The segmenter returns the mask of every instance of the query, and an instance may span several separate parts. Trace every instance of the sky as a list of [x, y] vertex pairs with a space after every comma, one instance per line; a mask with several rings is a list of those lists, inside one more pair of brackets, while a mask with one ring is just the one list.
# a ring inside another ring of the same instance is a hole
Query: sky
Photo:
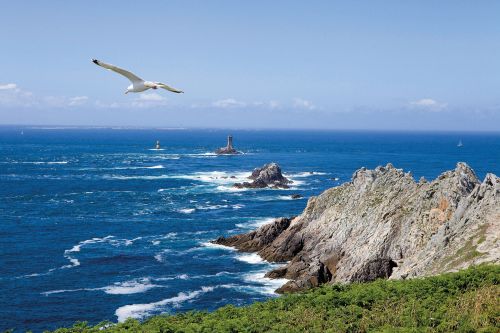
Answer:
[[[500, 1], [489, 0], [339, 1], [233, 1], [227, 0], [201, 1], [8, 1], [0, 0], [0, 124], [212, 128], [273, 128], [478, 131], [500, 131]], [[162, 81], [186, 92], [182, 94], [153, 90], [138, 94], [123, 94], [129, 84], [128, 79], [92, 64], [92, 57], [130, 70], [145, 80]]]

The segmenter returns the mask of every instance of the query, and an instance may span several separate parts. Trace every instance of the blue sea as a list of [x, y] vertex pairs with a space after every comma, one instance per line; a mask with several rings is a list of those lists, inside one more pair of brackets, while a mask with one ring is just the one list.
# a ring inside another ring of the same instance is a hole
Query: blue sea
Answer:
[[[286, 281], [264, 279], [265, 272], [278, 265], [264, 262], [255, 254], [242, 253], [208, 243], [221, 235], [231, 235], [249, 231], [278, 217], [300, 214], [309, 197], [350, 180], [354, 170], [364, 166], [370, 168], [390, 162], [419, 178], [433, 179], [444, 171], [453, 169], [458, 161], [466, 161], [481, 179], [489, 172], [500, 174], [500, 133], [425, 133], [322, 131], [218, 130], [0, 127], [0, 330], [12, 328], [37, 332], [83, 321], [96, 324], [104, 320], [115, 322], [130, 317], [143, 319], [156, 314], [215, 309], [226, 304], [243, 305], [277, 296], [273, 291]], [[269, 162], [279, 162], [285, 175], [295, 181], [289, 190], [235, 190], [231, 184], [244, 180], [251, 170]], [[228, 133], [234, 135], [234, 145], [244, 153], [237, 156], [216, 156], [211, 152], [225, 144]], [[152, 150], [157, 139], [161, 141], [162, 150]], [[303, 199], [291, 200], [291, 194], [301, 194]], [[460, 139], [464, 146], [456, 147]]]

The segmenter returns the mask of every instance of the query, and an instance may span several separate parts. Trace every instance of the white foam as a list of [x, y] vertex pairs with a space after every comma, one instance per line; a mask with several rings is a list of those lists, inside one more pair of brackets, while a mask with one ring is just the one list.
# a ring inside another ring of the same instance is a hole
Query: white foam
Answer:
[[285, 175], [288, 177], [295, 178], [301, 178], [313, 176], [322, 175], [327, 175], [327, 173], [323, 172], [299, 172], [301, 173]]
[[210, 171], [208, 172], [197, 172], [192, 174], [184, 175], [180, 175], [172, 176], [172, 178], [186, 179], [208, 183], [225, 185], [223, 184], [231, 184], [244, 181], [248, 181], [248, 177], [252, 174], [248, 172], [236, 172], [214, 171]]
[[13, 164], [19, 163], [24, 164], [31, 164], [35, 165], [50, 164], [48, 165], [57, 164], [67, 164], [70, 162], [66, 161], [26, 161], [22, 162], [12, 161], [14, 162], [9, 162]]
[[146, 175], [127, 176], [119, 175], [104, 175], [103, 177], [104, 179], [121, 180], [153, 180], [166, 179], [171, 178], [170, 176], [166, 175], [160, 175], [156, 176]]
[[190, 214], [196, 211], [196, 209], [194, 208], [185, 208], [183, 209], [179, 209], [178, 212], [181, 213], [186, 214]]
[[139, 279], [122, 282], [118, 282], [112, 285], [104, 287], [94, 288], [86, 288], [68, 289], [54, 290], [40, 293], [46, 296], [53, 294], [72, 292], [87, 291], [102, 291], [108, 294], [118, 295], [133, 294], [145, 292], [150, 289], [160, 287], [164, 287], [162, 286], [153, 284], [150, 282], [150, 278], [143, 278]]
[[202, 246], [211, 249], [221, 249], [231, 251], [236, 251], [236, 249], [232, 247], [226, 246], [224, 245], [207, 242], [203, 242], [199, 244]]
[[276, 219], [275, 218], [267, 217], [269, 218], [264, 218], [251, 221], [250, 221], [246, 223], [240, 223], [236, 224], [236, 227], [246, 229], [255, 229], [267, 224], [273, 223]]
[[272, 279], [265, 277], [266, 271], [260, 271], [258, 272], [254, 272], [247, 274], [243, 275], [243, 280], [248, 283], [256, 283], [262, 285], [257, 287], [253, 287], [249, 286], [248, 288], [259, 293], [267, 295], [276, 295], [275, 290], [279, 288], [289, 281], [288, 279]]
[[102, 288], [79, 288], [77, 289], [69, 289], [53, 290], [41, 293], [42, 295], [47, 296], [53, 294], [65, 293], [70, 292], [89, 291], [95, 291], [102, 290]]
[[211, 205], [203, 206], [199, 205], [195, 207], [197, 208], [195, 209], [204, 210], [215, 210], [224, 208], [228, 208], [230, 206], [226, 205]]
[[154, 165], [156, 166], [145, 167], [148, 169], [161, 169], [166, 168], [162, 165]]
[[258, 254], [254, 253], [249, 253], [251, 254], [240, 254], [235, 257], [237, 260], [245, 262], [251, 264], [260, 264], [265, 262]]
[[185, 301], [193, 299], [205, 293], [213, 291], [215, 287], [203, 287], [199, 290], [186, 293], [182, 292], [178, 293], [177, 296], [169, 298], [156, 302], [144, 304], [136, 304], [126, 305], [118, 308], [115, 312], [119, 322], [123, 322], [128, 318], [132, 318], [139, 319], [143, 318], [152, 312], [157, 311], [169, 304], [178, 305]]
[[102, 288], [106, 294], [119, 295], [131, 294], [142, 293], [147, 291], [153, 288], [162, 287], [158, 285], [152, 284], [149, 278], [144, 278], [140, 279], [122, 282], [116, 283], [112, 285]]
[[236, 209], [240, 209], [246, 206], [242, 204], [236, 204], [231, 206], [233, 207], [231, 208]]
[[216, 158], [218, 155], [212, 152], [208, 152], [204, 153], [200, 153], [184, 154], [184, 156], [195, 158]]

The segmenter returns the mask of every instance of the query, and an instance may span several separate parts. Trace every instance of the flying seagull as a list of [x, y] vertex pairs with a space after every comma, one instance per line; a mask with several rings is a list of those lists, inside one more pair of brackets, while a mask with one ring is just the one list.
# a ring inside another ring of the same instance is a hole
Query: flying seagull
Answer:
[[115, 72], [124, 76], [130, 80], [132, 84], [127, 87], [125, 94], [132, 92], [141, 92], [145, 91], [149, 89], [155, 89], [162, 88], [170, 91], [176, 93], [183, 93], [183, 91], [176, 89], [165, 84], [160, 82], [145, 81], [134, 74], [128, 71], [113, 65], [105, 63], [96, 59], [92, 59], [93, 63], [104, 68]]

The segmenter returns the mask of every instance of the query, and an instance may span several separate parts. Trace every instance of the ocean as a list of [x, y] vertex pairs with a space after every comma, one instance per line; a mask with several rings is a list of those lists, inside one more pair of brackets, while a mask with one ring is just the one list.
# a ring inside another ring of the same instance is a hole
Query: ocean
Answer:
[[[265, 130], [214, 130], [29, 127], [3, 126], [0, 132], [0, 330], [11, 329], [39, 331], [72, 325], [76, 321], [88, 321], [91, 325], [106, 320], [114, 322], [130, 317], [144, 319], [151, 315], [199, 310], [210, 311], [227, 304], [240, 306], [278, 296], [273, 291], [286, 281], [265, 279], [265, 272], [280, 265], [265, 262], [256, 254], [240, 253], [230, 248], [212, 245], [210, 241], [218, 237], [247, 232], [278, 217], [300, 214], [307, 204], [307, 198], [350, 180], [354, 171], [361, 167], [372, 168], [389, 163], [412, 173], [417, 180], [422, 176], [432, 180], [444, 171], [454, 169], [457, 162], [466, 161], [482, 180], [488, 171], [500, 175], [500, 133], [467, 133]], [[290, 189], [236, 190], [231, 184], [245, 179], [253, 169], [269, 162], [277, 162], [293, 183]], [[244, 153], [237, 156], [217, 156], [212, 152], [225, 144], [227, 134], [233, 134], [235, 147]], [[153, 150], [156, 140], [160, 140], [163, 150]], [[291, 200], [291, 194], [299, 194], [304, 198]], [[464, 146], [456, 147], [460, 139]]]

